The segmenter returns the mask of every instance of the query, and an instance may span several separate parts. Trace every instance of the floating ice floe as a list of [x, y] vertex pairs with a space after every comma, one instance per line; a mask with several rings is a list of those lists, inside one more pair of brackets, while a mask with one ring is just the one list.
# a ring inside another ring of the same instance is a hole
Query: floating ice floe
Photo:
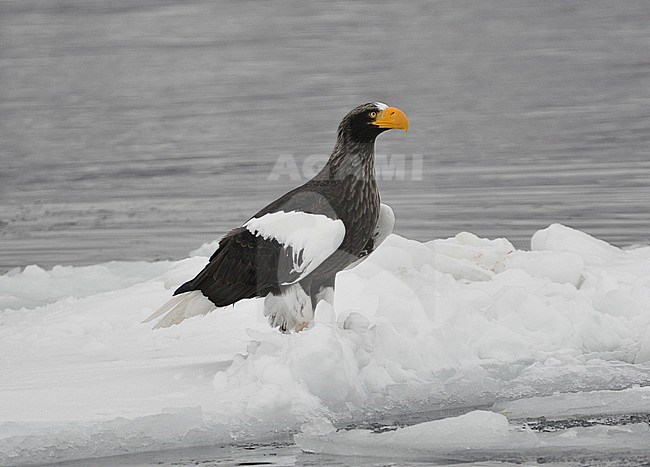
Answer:
[[545, 456], [547, 461], [561, 461], [566, 453], [587, 452], [593, 456], [606, 454], [608, 458], [615, 459], [618, 454], [647, 453], [650, 436], [650, 426], [646, 422], [619, 426], [596, 425], [589, 427], [574, 427], [559, 431], [547, 432], [536, 432], [525, 426], [513, 426], [505, 416], [489, 411], [473, 411], [464, 415], [422, 423], [381, 433], [358, 429], [346, 431], [334, 431], [325, 435], [298, 434], [295, 438], [300, 447], [307, 452], [389, 458], [426, 458], [431, 464], [436, 460], [470, 461], [498, 457], [519, 461]]
[[[548, 434], [523, 429], [523, 419], [545, 416], [582, 415], [649, 412], [647, 387], [650, 383], [650, 246], [623, 250], [565, 226], [553, 225], [533, 235], [531, 251], [517, 250], [506, 239], [486, 240], [469, 233], [423, 243], [392, 235], [366, 262], [337, 276], [334, 306], [321, 301], [310, 329], [287, 336], [269, 328], [259, 300], [248, 300], [170, 328], [155, 330], [141, 321], [168, 299], [173, 288], [202, 269], [212, 249], [202, 248], [183, 261], [160, 263], [110, 263], [87, 267], [57, 267], [47, 271], [33, 265], [0, 278], [0, 464], [40, 462], [257, 439], [294, 432], [303, 449], [331, 452], [335, 445], [350, 452], [369, 453], [394, 448], [393, 453], [424, 452], [434, 455], [468, 448], [454, 430], [466, 429], [473, 452], [518, 446], [531, 452], [543, 445], [579, 450], [598, 438], [603, 446], [617, 442], [632, 446], [649, 433], [643, 425], [572, 427]], [[408, 419], [409, 414], [479, 406], [485, 410], [378, 434], [359, 429], [360, 424]], [[586, 400], [598, 405], [589, 410]]]

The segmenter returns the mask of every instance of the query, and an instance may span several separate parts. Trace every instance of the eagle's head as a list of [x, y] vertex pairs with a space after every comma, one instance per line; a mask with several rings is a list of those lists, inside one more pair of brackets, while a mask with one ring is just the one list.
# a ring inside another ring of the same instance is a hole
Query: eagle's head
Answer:
[[390, 129], [400, 129], [408, 132], [409, 121], [407, 117], [399, 108], [392, 107], [380, 102], [374, 102], [358, 106], [346, 115], [339, 126], [339, 136], [343, 136], [357, 141], [372, 142], [381, 133]]

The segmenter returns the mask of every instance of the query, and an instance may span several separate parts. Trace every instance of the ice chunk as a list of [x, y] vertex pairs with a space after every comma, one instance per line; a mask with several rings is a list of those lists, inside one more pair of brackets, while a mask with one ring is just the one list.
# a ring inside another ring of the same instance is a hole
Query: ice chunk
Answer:
[[508, 458], [516, 451], [519, 461], [536, 460], [540, 453], [567, 454], [571, 453], [584, 455], [585, 450], [612, 454], [620, 451], [646, 453], [650, 428], [644, 422], [622, 426], [609, 426], [597, 425], [585, 428], [579, 427], [558, 430], [550, 433], [536, 432], [525, 426], [509, 424], [505, 416], [485, 411], [474, 411], [461, 416], [422, 423], [386, 432], [377, 433], [367, 430], [355, 430], [332, 432], [324, 434], [301, 433], [294, 436], [298, 445], [307, 452], [370, 456], [386, 458], [421, 458], [431, 461], [436, 458], [442, 461], [451, 457], [457, 462], [491, 459]]
[[[37, 462], [49, 451], [50, 461], [113, 453], [119, 444], [128, 452], [172, 446], [190, 446], [198, 440], [243, 440], [312, 426], [312, 438], [329, 446], [328, 427], [354, 421], [469, 406], [491, 407], [498, 400], [513, 413], [537, 406], [580, 411], [592, 403], [595, 410], [648, 411], [643, 386], [650, 386], [650, 248], [621, 250], [568, 227], [554, 225], [534, 236], [533, 251], [515, 250], [506, 239], [487, 240], [465, 232], [451, 239], [423, 243], [392, 235], [364, 263], [337, 275], [334, 299], [317, 304], [315, 321], [305, 331], [285, 336], [269, 328], [259, 299], [246, 300], [171, 328], [153, 331], [141, 321], [170, 297], [173, 289], [203, 268], [207, 257], [198, 256], [171, 263], [112, 263], [81, 268], [61, 267], [46, 270], [33, 266], [0, 277], [0, 463]], [[405, 433], [440, 440], [453, 450], [453, 432], [464, 424], [472, 437], [506, 435], [502, 445], [529, 448], [541, 442], [554, 446], [588, 446], [590, 437], [610, 446], [640, 439], [644, 427], [631, 427], [629, 433], [601, 427], [532, 437], [497, 414], [476, 413], [458, 421], [415, 427]], [[381, 452], [375, 433], [354, 432], [332, 434], [344, 444], [353, 438], [369, 452]], [[397, 433], [390, 438], [407, 453], [414, 448]], [[178, 431], [167, 432], [164, 423], [176, 424]], [[475, 434], [471, 424], [484, 428]]]
[[525, 271], [532, 276], [539, 278], [546, 278], [553, 282], [562, 283], [569, 283], [577, 287], [583, 278], [584, 262], [581, 256], [570, 252], [534, 251], [529, 252], [521, 251], [517, 251], [507, 257], [501, 270], [512, 269], [520, 269]]
[[593, 237], [584, 232], [567, 227], [560, 224], [553, 224], [547, 228], [539, 231], [534, 234], [531, 240], [531, 247], [533, 251], [544, 251], [569, 252], [581, 256], [586, 263], [584, 264], [602, 266], [617, 260], [621, 257], [622, 250], [602, 240]]
[[506, 416], [486, 411], [474, 411], [461, 416], [422, 423], [388, 432], [377, 433], [367, 430], [340, 431], [318, 436], [302, 433], [294, 436], [298, 445], [305, 451], [336, 454], [361, 455], [413, 455], [428, 452], [444, 452], [448, 450], [479, 449], [502, 445], [508, 440], [510, 428]]
[[650, 413], [650, 387], [633, 387], [618, 391], [592, 391], [573, 393], [555, 394], [547, 396], [524, 398], [512, 401], [497, 403], [491, 408], [511, 418], [537, 418], [541, 417], [554, 418], [596, 415]]

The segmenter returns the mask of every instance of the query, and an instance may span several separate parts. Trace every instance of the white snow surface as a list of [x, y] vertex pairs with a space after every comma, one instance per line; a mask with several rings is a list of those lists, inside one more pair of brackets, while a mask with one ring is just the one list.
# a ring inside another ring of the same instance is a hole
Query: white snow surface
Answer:
[[[435, 445], [449, 452], [465, 449], [470, 437], [472, 450], [516, 446], [532, 450], [535, 446], [584, 447], [592, 440], [631, 446], [650, 435], [645, 424], [572, 428], [549, 434], [530, 433], [507, 419], [545, 414], [592, 414], [594, 404], [611, 413], [647, 412], [650, 381], [650, 247], [622, 250], [579, 231], [556, 224], [533, 235], [531, 251], [517, 250], [505, 239], [487, 240], [465, 232], [453, 238], [423, 243], [392, 235], [364, 263], [337, 276], [334, 306], [321, 301], [313, 324], [303, 332], [285, 335], [269, 328], [263, 313], [263, 299], [248, 300], [170, 328], [153, 330], [141, 321], [168, 299], [173, 289], [203, 268], [211, 251], [201, 247], [193, 257], [175, 262], [145, 263], [110, 263], [87, 267], [56, 267], [47, 271], [32, 265], [0, 277], [0, 465], [41, 462], [258, 439], [292, 432], [303, 449], [333, 452], [333, 445], [348, 452], [427, 451]], [[380, 435], [358, 429], [335, 433], [334, 427], [403, 414], [477, 405], [492, 409], [421, 424]], [[572, 396], [579, 391], [589, 399]]]
[[293, 270], [300, 273], [299, 277], [290, 283], [297, 282], [317, 268], [321, 263], [336, 251], [343, 241], [345, 234], [345, 227], [341, 219], [332, 219], [324, 215], [314, 214], [296, 211], [279, 211], [250, 219], [244, 225], [250, 232], [265, 239], [274, 239], [283, 246], [292, 248], [293, 258]]

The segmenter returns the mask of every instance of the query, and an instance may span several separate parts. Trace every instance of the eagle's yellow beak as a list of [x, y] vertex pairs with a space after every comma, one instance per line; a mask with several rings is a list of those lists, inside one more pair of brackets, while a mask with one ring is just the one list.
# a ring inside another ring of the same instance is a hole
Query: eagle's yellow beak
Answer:
[[381, 128], [394, 129], [401, 129], [408, 132], [409, 122], [407, 117], [400, 109], [393, 107], [389, 107], [380, 112], [375, 120], [372, 124]]

